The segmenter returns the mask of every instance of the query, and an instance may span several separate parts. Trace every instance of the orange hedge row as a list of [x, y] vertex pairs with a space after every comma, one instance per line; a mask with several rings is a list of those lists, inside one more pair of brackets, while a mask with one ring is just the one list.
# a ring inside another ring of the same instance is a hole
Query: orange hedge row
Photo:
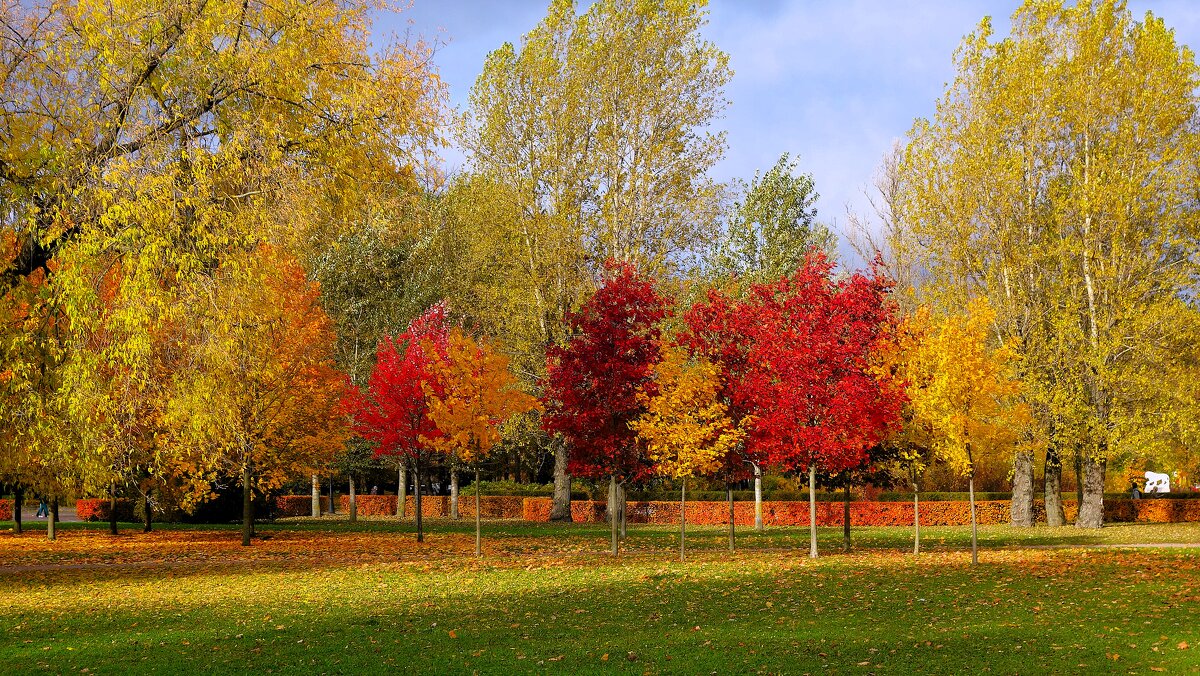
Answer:
[[[95, 498], [93, 499], [80, 499], [75, 502], [76, 516], [82, 521], [108, 521], [110, 517], [110, 498]], [[134, 522], [134, 501], [124, 498], [118, 498], [116, 502], [116, 516], [118, 521], [125, 522]]]
[[9, 499], [0, 500], [0, 521], [13, 520], [13, 515], [14, 501]]
[[[525, 497], [517, 496], [481, 496], [482, 518], [518, 519], [522, 518]], [[397, 495], [371, 495], [356, 495], [357, 511], [359, 516], [394, 516], [396, 512]], [[444, 517], [450, 514], [450, 496], [428, 496], [422, 495], [422, 513], [424, 517]], [[474, 518], [474, 496], [459, 496], [459, 518]], [[407, 517], [415, 513], [415, 496], [406, 496], [405, 511]], [[339, 510], [343, 513], [349, 513], [349, 495], [341, 495], [339, 499]]]
[[[301, 516], [312, 516], [312, 500], [311, 495], [287, 495], [276, 497], [275, 514], [280, 517]], [[328, 497], [320, 496], [320, 507], [322, 512], [328, 512]]]
[[[1200, 522], [1200, 500], [1111, 500], [1105, 502], [1105, 520], [1109, 522]], [[909, 502], [864, 502], [851, 502], [851, 524], [855, 526], [907, 526], [913, 524], [913, 504]], [[970, 503], [966, 501], [931, 501], [920, 503], [920, 524], [928, 526], [968, 525], [970, 521]], [[807, 502], [763, 501], [763, 523], [769, 526], [809, 526], [809, 506]], [[679, 522], [679, 502], [628, 502], [626, 520], [630, 523], [675, 524]], [[728, 523], [728, 502], [688, 502], [687, 507], [688, 522], [699, 525], [720, 525]], [[1009, 501], [978, 501], [976, 505], [978, 523], [983, 524], [1004, 524], [1009, 522]], [[603, 522], [605, 518], [605, 502], [572, 501], [572, 519], [577, 522]], [[844, 505], [839, 502], [818, 502], [816, 523], [820, 526], [842, 525]], [[551, 498], [524, 498], [523, 519], [530, 521], [549, 521]], [[737, 501], [734, 509], [735, 523], [744, 526], [754, 525], [754, 502]], [[1064, 509], [1068, 522], [1076, 517], [1076, 504], [1064, 501]], [[1044, 505], [1040, 501], [1034, 506], [1037, 519], [1044, 521]]]

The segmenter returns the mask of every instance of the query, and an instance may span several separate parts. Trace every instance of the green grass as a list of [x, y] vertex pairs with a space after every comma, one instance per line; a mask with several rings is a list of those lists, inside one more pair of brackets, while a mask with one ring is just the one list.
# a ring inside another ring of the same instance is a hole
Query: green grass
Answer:
[[[690, 529], [688, 563], [676, 561], [678, 540], [671, 527], [631, 526], [626, 555], [615, 561], [603, 554], [608, 530], [603, 526], [486, 522], [484, 560], [469, 557], [471, 522], [430, 521], [431, 541], [421, 548], [412, 541], [410, 524], [368, 520], [352, 523], [309, 520], [259, 526], [266, 540], [242, 551], [234, 528], [162, 527], [151, 537], [129, 530], [116, 539], [103, 534], [105, 524], [66, 524], [59, 543], [0, 533], [0, 553], [6, 566], [0, 579], [0, 661], [5, 672], [172, 673], [278, 672], [567, 673], [914, 673], [1152, 673], [1200, 673], [1200, 549], [1028, 549], [1027, 545], [1200, 542], [1200, 524], [1122, 525], [1092, 533], [1066, 529], [982, 528], [982, 565], [970, 567], [965, 528], [925, 528], [929, 555], [906, 555], [911, 531], [891, 528], [857, 529], [853, 554], [839, 554], [840, 529], [821, 529], [824, 558], [809, 561], [804, 528], [738, 532], [741, 552], [728, 554], [721, 528]], [[89, 560], [95, 551], [106, 564], [81, 568], [60, 565]]]

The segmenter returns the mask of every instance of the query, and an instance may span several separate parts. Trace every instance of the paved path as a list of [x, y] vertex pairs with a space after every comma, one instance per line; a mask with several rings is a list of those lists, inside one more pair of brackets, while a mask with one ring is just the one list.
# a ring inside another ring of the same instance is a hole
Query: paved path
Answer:
[[[36, 501], [31, 505], [24, 505], [22, 511], [22, 520], [24, 524], [29, 524], [46, 521], [46, 517], [35, 517], [38, 505]], [[77, 517], [75, 507], [70, 507], [60, 506], [59, 511], [59, 522], [78, 522], [81, 520]]]

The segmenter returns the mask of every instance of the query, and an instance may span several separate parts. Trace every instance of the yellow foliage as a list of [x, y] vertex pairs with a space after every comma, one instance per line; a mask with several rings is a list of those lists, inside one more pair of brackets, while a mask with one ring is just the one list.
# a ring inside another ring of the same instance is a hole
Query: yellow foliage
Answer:
[[[914, 332], [908, 347], [910, 354], [907, 370], [913, 424], [929, 431], [935, 453], [963, 476], [972, 476], [977, 453], [993, 453], [1015, 448], [1032, 421], [1028, 406], [1018, 401], [1021, 386], [1012, 369], [1019, 357], [1009, 344], [990, 349], [987, 338], [996, 314], [984, 299], [974, 299], [964, 315], [951, 315], [928, 325], [927, 332]], [[926, 315], [918, 312], [917, 322], [927, 322]]]
[[517, 380], [509, 368], [509, 358], [487, 341], [477, 342], [456, 327], [450, 333], [445, 357], [437, 357], [430, 368], [439, 387], [424, 383], [430, 416], [443, 435], [432, 439], [422, 438], [423, 442], [464, 464], [477, 465], [501, 439], [500, 427], [511, 417], [540, 408], [539, 401], [516, 388]]
[[719, 470], [726, 455], [742, 445], [746, 435], [745, 424], [736, 427], [729, 418], [726, 405], [717, 398], [721, 385], [719, 366], [705, 361], [690, 361], [685, 351], [675, 348], [663, 348], [663, 359], [656, 365], [654, 371], [657, 394], [653, 396], [643, 391], [640, 396], [647, 408], [646, 413], [630, 425], [646, 444], [648, 457], [653, 461], [659, 474], [677, 479], [714, 474]]

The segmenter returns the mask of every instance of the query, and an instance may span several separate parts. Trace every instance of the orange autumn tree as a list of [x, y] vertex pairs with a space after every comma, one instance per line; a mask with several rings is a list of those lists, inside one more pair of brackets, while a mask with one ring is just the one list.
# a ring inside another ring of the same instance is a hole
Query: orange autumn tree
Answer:
[[743, 444], [746, 434], [745, 427], [752, 419], [744, 419], [741, 426], [733, 425], [727, 407], [719, 398], [721, 387], [720, 368], [716, 365], [703, 359], [690, 361], [684, 349], [663, 347], [662, 360], [652, 368], [658, 393], [651, 397], [644, 388], [639, 395], [647, 411], [630, 425], [645, 444], [648, 458], [653, 462], [656, 474], [681, 481], [680, 560], [684, 560], [686, 529], [686, 493], [687, 479], [715, 474], [723, 467], [725, 456]]
[[475, 476], [475, 496], [476, 556], [481, 556], [481, 537], [479, 484], [480, 464], [501, 438], [501, 426], [512, 417], [541, 407], [536, 398], [516, 389], [517, 380], [509, 368], [509, 358], [495, 349], [494, 345], [486, 341], [477, 342], [457, 328], [450, 332], [445, 357], [440, 356], [435, 349], [429, 352], [435, 355], [430, 368], [435, 380], [443, 387], [439, 389], [423, 383], [430, 417], [442, 435], [431, 438], [422, 437], [422, 442], [443, 453], [454, 462], [473, 468]]
[[317, 284], [309, 282], [299, 264], [287, 254], [266, 245], [227, 260], [197, 290], [194, 310], [198, 317], [190, 327], [192, 363], [177, 378], [171, 413], [181, 442], [190, 451], [181, 455], [172, 473], [183, 483], [193, 504], [210, 496], [213, 485], [223, 479], [236, 479], [243, 489], [242, 545], [249, 546], [252, 529], [252, 492], [276, 489], [294, 475], [309, 475], [343, 446], [349, 433], [341, 405], [347, 379], [334, 368], [332, 324], [319, 303]]

